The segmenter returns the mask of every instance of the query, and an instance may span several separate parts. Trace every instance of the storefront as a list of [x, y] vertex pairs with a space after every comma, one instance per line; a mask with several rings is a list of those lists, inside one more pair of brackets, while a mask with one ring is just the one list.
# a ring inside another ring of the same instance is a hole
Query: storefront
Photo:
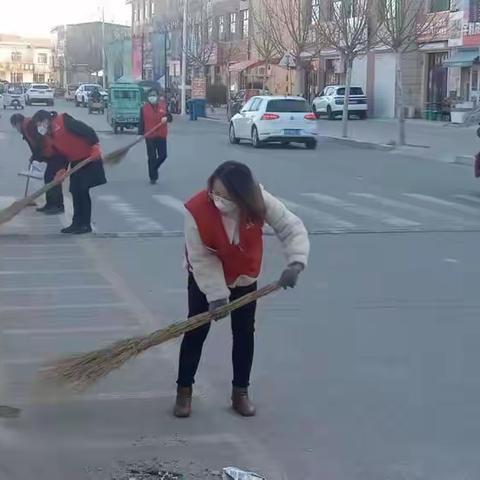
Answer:
[[480, 53], [478, 48], [465, 48], [463, 49], [458, 49], [450, 55], [450, 57], [443, 62], [443, 66], [448, 69], [448, 97], [454, 99], [459, 102], [471, 102], [473, 107], [478, 101], [478, 97], [479, 57]]

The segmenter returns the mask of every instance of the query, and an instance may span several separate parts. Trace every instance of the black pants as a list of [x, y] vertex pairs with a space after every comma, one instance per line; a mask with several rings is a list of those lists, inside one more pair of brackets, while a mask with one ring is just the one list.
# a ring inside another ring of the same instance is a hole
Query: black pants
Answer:
[[77, 226], [91, 226], [91, 219], [92, 205], [90, 196], [89, 189], [76, 189], [71, 192], [72, 196], [73, 206], [73, 216], [72, 223]]
[[[231, 325], [233, 337], [232, 359], [233, 367], [233, 387], [248, 387], [253, 360], [254, 350], [254, 330], [256, 301], [232, 312]], [[203, 345], [210, 328], [210, 324], [206, 324], [184, 335], [180, 351], [179, 370], [177, 384], [181, 387], [189, 387], [194, 383], [194, 379], [200, 360]], [[189, 317], [208, 311], [208, 302], [205, 294], [201, 292], [191, 273], [188, 282]], [[256, 283], [247, 287], [240, 287], [231, 289], [230, 301], [234, 300], [257, 289]]]
[[148, 164], [149, 176], [150, 180], [158, 181], [159, 175], [158, 170], [167, 158], [167, 142], [166, 138], [155, 138], [153, 139], [146, 139], [146, 143], [148, 159]]
[[[58, 159], [53, 158], [48, 160], [44, 176], [44, 180], [46, 184], [52, 181], [59, 170], [66, 168], [66, 162], [62, 159]], [[56, 207], [63, 208], [64, 204], [63, 197], [62, 187], [63, 186], [59, 185], [46, 192], [46, 205], [49, 207]]]

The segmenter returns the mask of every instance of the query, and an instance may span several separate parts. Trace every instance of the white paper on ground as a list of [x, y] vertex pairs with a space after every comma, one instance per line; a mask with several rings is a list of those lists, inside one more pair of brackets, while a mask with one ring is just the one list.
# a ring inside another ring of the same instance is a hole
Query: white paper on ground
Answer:
[[266, 480], [265, 478], [259, 475], [252, 472], [247, 472], [239, 469], [235, 467], [227, 467], [223, 469], [223, 480]]

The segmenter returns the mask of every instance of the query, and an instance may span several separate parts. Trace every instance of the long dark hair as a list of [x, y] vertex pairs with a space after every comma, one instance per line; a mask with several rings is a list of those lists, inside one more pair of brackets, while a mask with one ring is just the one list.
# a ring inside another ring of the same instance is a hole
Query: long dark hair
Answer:
[[42, 110], [38, 110], [34, 115], [32, 118], [32, 123], [35, 125], [45, 120], [47, 120], [51, 121], [57, 114], [57, 112]]
[[249, 167], [242, 163], [233, 161], [227, 161], [219, 166], [210, 177], [208, 181], [208, 189], [210, 193], [213, 189], [213, 185], [216, 179], [220, 180], [228, 192], [231, 198], [237, 205], [247, 221], [262, 224], [265, 220], [266, 208], [259, 184], [255, 180]]

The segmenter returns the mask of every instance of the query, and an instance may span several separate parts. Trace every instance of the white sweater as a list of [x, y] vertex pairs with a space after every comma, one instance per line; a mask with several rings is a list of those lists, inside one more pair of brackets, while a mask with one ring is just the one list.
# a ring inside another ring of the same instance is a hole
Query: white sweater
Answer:
[[[241, 276], [231, 285], [226, 284], [222, 263], [215, 253], [208, 249], [201, 240], [197, 225], [191, 213], [187, 210], [185, 220], [185, 238], [188, 257], [188, 265], [201, 291], [206, 294], [208, 302], [229, 298], [230, 294], [229, 287], [249, 286], [258, 279], [245, 276]], [[303, 223], [298, 217], [288, 210], [283, 203], [266, 191], [262, 189], [263, 196], [266, 208], [266, 222], [273, 230], [280, 242], [288, 264], [298, 262], [307, 267], [310, 245], [307, 231]], [[223, 225], [230, 240], [234, 245], [239, 243], [238, 214], [222, 215]]]

